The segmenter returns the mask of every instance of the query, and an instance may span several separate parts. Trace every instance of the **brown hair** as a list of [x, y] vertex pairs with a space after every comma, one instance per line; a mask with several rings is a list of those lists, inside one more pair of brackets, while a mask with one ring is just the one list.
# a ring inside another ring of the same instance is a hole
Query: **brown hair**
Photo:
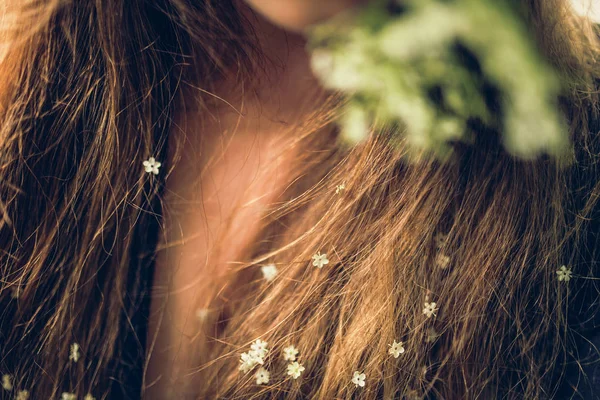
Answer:
[[[428, 158], [414, 164], [404, 163], [402, 146], [390, 145], [391, 129], [348, 151], [318, 129], [328, 123], [334, 103], [314, 119], [293, 145], [319, 147], [325, 151], [305, 153], [297, 160], [296, 181], [287, 194], [289, 201], [274, 206], [254, 247], [247, 250], [247, 262], [229, 279], [214, 305], [220, 309], [217, 332], [197, 374], [203, 378], [198, 397], [394, 398], [411, 394], [439, 398], [544, 398], [556, 394], [578, 331], [573, 328], [596, 293], [596, 277], [598, 172], [597, 33], [562, 0], [522, 0], [541, 47], [565, 77], [568, 87], [562, 100], [575, 146], [575, 163], [563, 168], [547, 158], [525, 163], [503, 153], [495, 132], [480, 131], [476, 145], [457, 148], [452, 162], [442, 165]], [[242, 81], [250, 79], [252, 69], [263, 67], [258, 49], [233, 0], [82, 1], [29, 1], [8, 10], [12, 25], [5, 32], [8, 46], [0, 67], [3, 76], [0, 136], [2, 318], [0, 322], [0, 372], [14, 375], [14, 388], [29, 390], [33, 398], [57, 397], [61, 392], [92, 393], [98, 398], [139, 397], [130, 368], [144, 363], [146, 339], [135, 334], [143, 323], [149, 287], [144, 271], [151, 266], [160, 223], [162, 182], [145, 174], [139, 163], [150, 155], [165, 159], [173, 115], [184, 103], [186, 88], [201, 87], [208, 92], [225, 72], [234, 70]], [[272, 372], [271, 384], [260, 387], [238, 371], [239, 354], [257, 337], [269, 342], [272, 356], [265, 361]], [[285, 376], [285, 366], [278, 355], [287, 344], [295, 344], [306, 371], [297, 382]], [[268, 284], [257, 278], [257, 265], [274, 261], [281, 269], [277, 278]], [[556, 280], [556, 270], [562, 263], [571, 266], [577, 279], [565, 285]], [[405, 342], [406, 354], [398, 359], [388, 357], [388, 344], [397, 338]], [[354, 370], [365, 371], [369, 383], [359, 393], [349, 381]], [[321, 270], [309, 266], [312, 254], [325, 251], [332, 262]], [[421, 313], [426, 297], [440, 305], [436, 318], [428, 319]], [[67, 357], [72, 342], [81, 344], [82, 362], [72, 363]], [[442, 253], [451, 260], [445, 269], [436, 265], [435, 258]], [[335, 196], [335, 185], [344, 182], [347, 190]], [[198, 109], [205, 107], [205, 96], [196, 96]], [[433, 240], [440, 233], [447, 235], [445, 242]]]

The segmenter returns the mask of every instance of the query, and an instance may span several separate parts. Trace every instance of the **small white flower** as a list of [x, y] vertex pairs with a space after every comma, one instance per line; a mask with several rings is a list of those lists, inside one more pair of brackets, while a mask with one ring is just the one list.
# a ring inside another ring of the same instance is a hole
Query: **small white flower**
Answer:
[[265, 368], [261, 367], [255, 374], [256, 382], [257, 385], [266, 384], [269, 382], [270, 377], [270, 373]]
[[449, 257], [442, 253], [438, 253], [436, 256], [435, 261], [436, 265], [440, 268], [443, 269], [447, 268], [450, 262], [450, 257]]
[[263, 364], [264, 362], [263, 358], [256, 353], [256, 352], [251, 350], [250, 352], [246, 353], [242, 353], [240, 361], [241, 363], [238, 369], [243, 372], [246, 373], [253, 369], [257, 364]]
[[72, 345], [71, 343], [70, 349], [69, 360], [76, 362], [78, 361], [80, 357], [79, 348], [80, 348], [78, 344], [77, 343], [73, 343]]
[[84, 398], [84, 400], [96, 400], [95, 397], [93, 397], [89, 392]]
[[571, 268], [568, 268], [564, 265], [562, 265], [556, 272], [558, 276], [558, 280], [568, 282], [572, 277], [572, 273]]
[[353, 375], [352, 382], [353, 383], [358, 387], [358, 386], [363, 387], [365, 386], [365, 382], [366, 376], [364, 373], [360, 373], [359, 371], [355, 371]]
[[67, 392], [63, 392], [61, 398], [61, 400], [76, 400], [76, 394]]
[[259, 339], [258, 339], [251, 344], [251, 349], [249, 352], [241, 354], [240, 365], [238, 369], [243, 372], [246, 373], [253, 369], [257, 364], [264, 364], [264, 358], [268, 352], [268, 348], [267, 347], [268, 343]]
[[15, 400], [28, 400], [29, 398], [29, 392], [26, 390], [22, 390], [18, 392], [15, 398]]
[[300, 364], [296, 361], [295, 361], [287, 365], [287, 374], [290, 375], [293, 379], [297, 379], [302, 373], [305, 369], [305, 367]]
[[264, 363], [264, 358], [266, 355], [267, 350], [261, 351], [263, 352], [258, 352], [254, 350], [250, 350], [248, 353], [251, 358], [253, 359], [255, 364], [258, 364], [263, 365]]
[[298, 350], [292, 345], [283, 349], [284, 360], [289, 361], [295, 361], [296, 359], [296, 355], [298, 354]]
[[145, 172], [150, 173], [156, 175], [158, 175], [159, 171], [159, 168], [162, 166], [161, 162], [156, 161], [154, 157], [150, 157], [149, 159], [143, 162], [143, 165], [145, 169]]
[[394, 357], [394, 358], [398, 358], [401, 354], [405, 352], [405, 348], [403, 346], [403, 342], [396, 342], [394, 339], [393, 344], [389, 345], [390, 347], [388, 353]]
[[440, 233], [439, 233], [435, 235], [434, 239], [436, 247], [438, 250], [444, 247], [446, 247], [445, 246], [447, 242], [447, 235]]
[[261, 271], [265, 280], [268, 281], [272, 281], [276, 276], [278, 272], [278, 271], [277, 267], [273, 264], [269, 264], [261, 267]]
[[12, 376], [8, 374], [4, 374], [2, 377], [2, 388], [8, 391], [12, 390], [13, 388], [12, 380]]
[[436, 315], [436, 311], [438, 310], [437, 305], [435, 302], [430, 302], [432, 303], [426, 302], [424, 305], [423, 314], [424, 314], [429, 318]]
[[424, 340], [428, 343], [431, 343], [436, 341], [439, 335], [434, 328], [428, 328], [427, 333], [426, 339]]
[[196, 316], [200, 321], [204, 321], [208, 316], [210, 312], [208, 309], [200, 308], [196, 310]]
[[342, 184], [336, 186], [336, 188], [335, 193], [338, 194], [346, 189], [345, 184], [346, 183], [342, 183]]
[[327, 254], [322, 254], [318, 252], [311, 257], [313, 261], [312, 265], [318, 267], [316, 268], [321, 268], [325, 265], [329, 263], [329, 261], [327, 258]]
[[240, 361], [241, 363], [238, 368], [241, 371], [245, 373], [249, 372], [256, 364], [256, 362], [254, 358], [248, 353], [242, 353], [241, 355], [241, 359]]
[[257, 357], [263, 358], [265, 357], [268, 351], [268, 343], [259, 339], [258, 339], [251, 344], [251, 349]]

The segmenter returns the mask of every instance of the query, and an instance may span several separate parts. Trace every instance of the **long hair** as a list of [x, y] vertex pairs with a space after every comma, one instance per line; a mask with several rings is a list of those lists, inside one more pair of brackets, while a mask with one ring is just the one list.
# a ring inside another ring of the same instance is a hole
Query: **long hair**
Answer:
[[[504, 153], [494, 132], [481, 131], [474, 146], [456, 147], [453, 161], [443, 164], [427, 159], [408, 165], [401, 145], [391, 144], [392, 129], [372, 135], [368, 141], [350, 150], [337, 145], [334, 132], [320, 135], [338, 101], [333, 100], [306, 126], [298, 127], [298, 137], [290, 146], [321, 149], [297, 153], [292, 186], [261, 220], [262, 231], [214, 296], [215, 326], [208, 328], [203, 364], [194, 371], [203, 383], [194, 389], [199, 398], [396, 398], [414, 395], [432, 398], [549, 398], [555, 396], [572, 356], [577, 363], [576, 340], [593, 316], [598, 240], [599, 153], [597, 33], [562, 0], [522, 0], [524, 10], [540, 48], [566, 79], [561, 105], [570, 125], [575, 160], [566, 168], [550, 159], [522, 162]], [[7, 5], [1, 70], [0, 181], [0, 260], [2, 316], [0, 323], [0, 372], [12, 375], [13, 391], [28, 390], [32, 398], [54, 398], [64, 391], [104, 398], [138, 397], [147, 344], [142, 332], [149, 299], [148, 270], [153, 264], [161, 223], [162, 179], [146, 174], [140, 164], [151, 155], [163, 161], [181, 144], [169, 139], [175, 113], [184, 106], [203, 110], [215, 82], [233, 71], [240, 83], [251, 82], [252, 70], [266, 66], [252, 34], [233, 0], [74, 1], [27, 1]], [[269, 385], [259, 386], [238, 370], [240, 355], [257, 337], [270, 343], [265, 366], [272, 372]], [[298, 381], [286, 376], [280, 350], [292, 343], [305, 370]], [[272, 283], [260, 279], [259, 266], [274, 262], [280, 271]], [[388, 344], [401, 339], [407, 351], [398, 359], [388, 356]], [[556, 271], [563, 264], [572, 268], [574, 277], [569, 283], [558, 281]], [[311, 265], [312, 255], [325, 252], [331, 262], [320, 270]], [[350, 380], [354, 371], [364, 371], [368, 385], [357, 390]], [[435, 319], [422, 314], [425, 301], [438, 306]], [[76, 362], [69, 357], [71, 343], [80, 345], [82, 359]], [[334, 193], [337, 185], [345, 183], [345, 190]], [[177, 163], [174, 156], [164, 175]]]

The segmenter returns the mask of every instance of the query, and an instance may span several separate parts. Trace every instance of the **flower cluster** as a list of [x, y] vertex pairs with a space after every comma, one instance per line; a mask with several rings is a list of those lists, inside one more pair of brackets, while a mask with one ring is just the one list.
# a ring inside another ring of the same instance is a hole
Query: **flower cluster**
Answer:
[[[358, 142], [367, 136], [372, 125], [376, 131], [381, 126], [400, 124], [408, 145], [416, 151], [429, 151], [442, 158], [452, 151], [452, 143], [457, 141], [470, 142], [468, 120], [475, 119], [502, 133], [506, 149], [517, 156], [531, 158], [545, 152], [556, 156], [565, 154], [571, 144], [556, 103], [561, 91], [558, 72], [547, 62], [526, 26], [519, 8], [494, 0], [429, 0], [406, 0], [402, 2], [405, 12], [397, 15], [387, 10], [387, 2], [372, 2], [355, 15], [343, 14], [311, 28], [309, 32], [312, 69], [325, 87], [347, 94], [350, 99], [339, 119], [343, 135], [349, 142]], [[498, 101], [502, 102], [502, 114], [489, 105], [485, 82], [491, 82], [499, 91]], [[464, 52], [477, 59], [478, 69], [464, 62]], [[432, 99], [430, 92], [439, 89], [439, 99]], [[505, 60], [512, 61], [508, 69]]]
[[305, 367], [296, 360], [297, 355], [299, 351], [295, 348], [296, 347], [292, 345], [283, 349], [283, 358], [287, 361], [291, 361], [287, 367], [287, 374], [293, 378], [291, 379], [298, 379], [305, 369]]
[[[13, 376], [9, 374], [3, 374], [0, 379], [1, 386], [3, 390], [9, 392], [14, 391]], [[68, 360], [70, 361], [77, 362], [80, 357], [80, 346], [76, 343], [70, 344]], [[30, 392], [27, 390], [15, 390], [14, 400], [30, 400]], [[62, 392], [60, 399], [63, 400], [77, 400], [77, 394], [70, 392]], [[95, 400], [95, 398], [88, 392], [82, 400]], [[1, 396], [0, 397], [5, 398]]]
[[441, 233], [437, 233], [434, 239], [435, 243], [435, 247], [437, 251], [435, 258], [435, 265], [442, 269], [446, 269], [450, 262], [450, 257], [441, 251], [446, 248], [447, 242], [447, 235]]
[[[1, 383], [2, 387], [5, 391], [12, 391], [13, 387], [12, 376], [8, 374], [4, 374], [1, 379]], [[16, 400], [28, 400], [29, 398], [29, 391], [25, 390], [21, 390], [16, 393], [16, 394], [14, 398]]]
[[252, 343], [250, 351], [241, 354], [241, 358], [240, 363], [239, 370], [245, 373], [250, 371], [257, 365], [264, 365], [264, 359], [268, 352], [268, 343], [259, 339], [258, 339]]
[[[252, 343], [250, 351], [241, 354], [241, 363], [239, 367], [239, 370], [246, 373], [252, 370], [256, 365], [262, 365], [256, 372], [254, 376], [257, 385], [268, 384], [270, 379], [270, 372], [263, 366], [265, 358], [268, 352], [267, 342], [258, 339]], [[299, 378], [306, 368], [296, 360], [299, 351], [292, 345], [283, 349], [283, 357], [285, 361], [289, 361], [287, 368], [287, 374], [293, 379]]]
[[[8, 374], [3, 374], [1, 380], [1, 384], [3, 389], [7, 391], [12, 391], [13, 387], [12, 376]], [[19, 390], [16, 394], [14, 398], [16, 400], [28, 400], [30, 395], [29, 391], [25, 390]]]
[[[263, 366], [265, 357], [268, 352], [267, 343], [258, 338], [251, 346], [251, 351], [241, 354], [241, 364], [238, 369], [246, 373], [258, 365], [262, 365], [255, 374], [256, 382], [259, 385], [268, 383], [270, 379], [270, 372]], [[283, 359], [288, 362], [287, 369], [287, 375], [294, 379], [298, 379], [305, 370], [304, 366], [297, 361], [298, 350], [295, 346], [291, 345], [282, 350]], [[451, 259], [439, 251], [446, 246], [447, 235], [438, 234], [435, 238], [435, 244], [438, 251], [436, 258], [436, 264], [441, 268], [446, 268]], [[427, 318], [435, 317], [439, 309], [437, 302], [430, 301], [431, 292], [427, 291], [422, 312]], [[396, 359], [406, 352], [403, 341], [394, 340], [389, 346], [388, 354]], [[312, 265], [320, 269], [329, 263], [326, 253], [318, 252], [312, 256]], [[366, 386], [366, 373], [359, 371], [354, 371], [351, 381], [358, 389]], [[556, 272], [559, 281], [569, 281], [572, 276], [571, 268], [563, 265]], [[277, 268], [271, 264], [261, 267], [265, 280], [270, 281], [277, 273]], [[433, 343], [438, 339], [439, 333], [432, 327], [428, 327], [424, 341], [428, 343]], [[422, 373], [427, 374], [426, 366]]]

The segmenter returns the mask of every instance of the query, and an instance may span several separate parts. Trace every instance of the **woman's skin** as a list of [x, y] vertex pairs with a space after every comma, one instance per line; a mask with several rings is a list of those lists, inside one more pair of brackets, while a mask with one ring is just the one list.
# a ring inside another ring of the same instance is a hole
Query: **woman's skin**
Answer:
[[348, 8], [364, 1], [365, 0], [245, 0], [251, 5], [255, 11], [259, 12], [276, 25], [280, 26], [289, 31], [300, 31], [307, 26], [328, 18]]
[[182, 157], [166, 180], [164, 215], [165, 231], [159, 249], [155, 272], [148, 341], [151, 354], [145, 379], [145, 399], [193, 398], [194, 388], [202, 384], [189, 371], [204, 361], [197, 351], [205, 339], [201, 332], [212, 322], [210, 313], [204, 319], [197, 311], [204, 309], [219, 287], [218, 281], [242, 258], [242, 250], [256, 237], [259, 219], [269, 204], [275, 202], [289, 183], [290, 160], [294, 154], [284, 151], [289, 134], [287, 128], [298, 123], [319, 106], [315, 99], [321, 89], [310, 70], [303, 37], [280, 27], [296, 30], [349, 6], [350, 1], [327, 0], [319, 2], [311, 0], [248, 0], [249, 4], [259, 12], [256, 16], [246, 8], [266, 57], [274, 62], [271, 70], [258, 77], [260, 84], [258, 94], [244, 96], [233, 80], [221, 82], [217, 95], [221, 99], [209, 113], [187, 112], [176, 126], [185, 126], [185, 131], [174, 131], [171, 135], [184, 135], [186, 143]]

